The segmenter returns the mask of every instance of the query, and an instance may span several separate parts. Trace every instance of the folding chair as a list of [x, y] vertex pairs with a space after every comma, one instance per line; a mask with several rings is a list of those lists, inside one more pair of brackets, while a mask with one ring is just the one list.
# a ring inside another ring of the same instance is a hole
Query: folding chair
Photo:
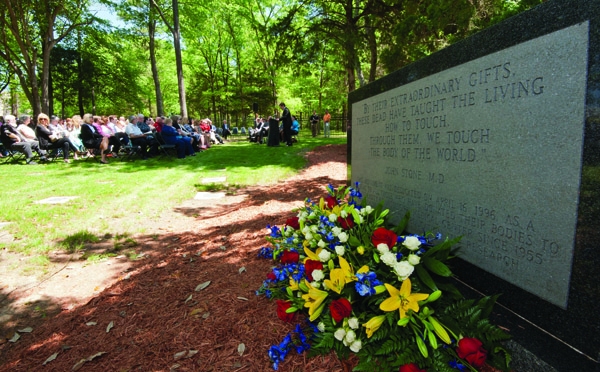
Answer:
[[5, 156], [2, 158], [2, 164], [12, 163], [12, 162], [16, 163], [20, 161], [21, 160], [25, 159], [25, 154], [17, 151], [15, 151], [5, 147], [7, 152]]
[[170, 158], [172, 157], [169, 151], [174, 151], [176, 154], [176, 145], [172, 145], [166, 144], [162, 135], [159, 131], [153, 134], [158, 142], [159, 154], [168, 156]]
[[126, 145], [122, 145], [121, 147], [120, 156], [123, 161], [127, 161], [130, 160], [135, 161], [134, 157], [137, 155], [139, 156], [141, 150], [141, 146], [133, 145], [130, 140], [130, 142]]

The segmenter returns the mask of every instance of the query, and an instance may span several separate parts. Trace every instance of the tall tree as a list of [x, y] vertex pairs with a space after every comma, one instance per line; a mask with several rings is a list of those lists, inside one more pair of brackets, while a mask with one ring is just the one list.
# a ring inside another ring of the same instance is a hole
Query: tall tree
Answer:
[[159, 13], [165, 25], [172, 34], [176, 58], [177, 76], [179, 94], [180, 114], [185, 117], [188, 117], [187, 109], [185, 88], [183, 72], [183, 66], [181, 50], [181, 43], [180, 39], [181, 37], [179, 15], [179, 5], [178, 0], [172, 0], [172, 25], [170, 24], [165, 15], [155, 0], [150, 0], [155, 8]]
[[[79, 26], [91, 23], [91, 19], [84, 19], [88, 4], [88, 0], [48, 0], [44, 1], [28, 0], [3, 0], [0, 4], [0, 44], [3, 48], [0, 52], [0, 58], [4, 59], [16, 74], [22, 88], [31, 104], [35, 116], [42, 112], [48, 112], [48, 86], [50, 66], [50, 55], [53, 48]], [[40, 84], [38, 84], [38, 64], [41, 56], [41, 69]]]

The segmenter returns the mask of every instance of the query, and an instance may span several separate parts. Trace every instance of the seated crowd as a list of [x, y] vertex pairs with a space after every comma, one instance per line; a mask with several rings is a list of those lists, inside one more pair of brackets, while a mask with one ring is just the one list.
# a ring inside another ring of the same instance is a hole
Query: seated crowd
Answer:
[[[108, 117], [85, 114], [82, 119], [79, 114], [61, 121], [55, 116], [49, 117], [43, 113], [37, 116], [37, 121], [33, 122], [30, 116], [24, 115], [17, 120], [12, 114], [0, 118], [0, 157], [8, 156], [15, 153], [23, 153], [27, 164], [36, 164], [34, 152], [38, 154], [40, 162], [61, 155], [65, 163], [70, 163], [71, 153], [74, 159], [84, 158], [95, 155], [100, 155], [102, 163], [108, 163], [107, 157], [118, 158], [123, 148], [131, 150], [135, 148], [144, 160], [158, 155], [162, 145], [174, 145], [179, 159], [183, 159], [187, 156], [195, 156], [196, 152], [202, 152], [212, 145], [225, 143], [210, 119], [194, 120], [179, 116], [147, 118], [142, 115], [132, 115], [127, 119], [122, 116], [118, 118], [114, 115]], [[226, 126], [222, 131], [226, 136], [229, 131]]]

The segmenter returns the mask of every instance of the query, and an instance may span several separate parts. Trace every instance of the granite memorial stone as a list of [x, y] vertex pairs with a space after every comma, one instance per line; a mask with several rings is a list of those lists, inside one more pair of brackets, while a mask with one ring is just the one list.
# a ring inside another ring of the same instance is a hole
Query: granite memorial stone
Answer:
[[527, 334], [514, 333], [516, 341], [557, 369], [568, 371], [598, 370], [600, 353], [600, 320], [586, 316], [600, 309], [596, 296], [600, 294], [597, 268], [600, 255], [597, 249], [599, 234], [600, 175], [598, 139], [600, 88], [600, 29], [598, 21], [600, 1], [556, 0], [545, 3], [419, 61], [350, 94], [349, 160], [352, 182], [360, 182], [361, 190], [371, 204], [383, 200], [400, 220], [406, 211], [411, 211], [410, 232], [419, 233], [433, 228], [451, 237], [462, 235], [458, 273], [468, 286], [483, 294], [504, 293], [499, 302], [507, 312], [504, 321], [527, 330]]

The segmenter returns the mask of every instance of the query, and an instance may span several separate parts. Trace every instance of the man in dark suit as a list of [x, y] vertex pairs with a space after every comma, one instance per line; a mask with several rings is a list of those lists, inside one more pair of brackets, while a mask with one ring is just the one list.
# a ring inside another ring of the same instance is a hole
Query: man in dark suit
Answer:
[[228, 123], [227, 125], [227, 120], [223, 120], [222, 130], [224, 139], [227, 140], [227, 136], [231, 135], [231, 133]]
[[283, 125], [283, 129], [284, 139], [287, 145], [288, 146], [292, 146], [292, 134], [291, 136], [292, 119], [291, 114], [289, 110], [282, 101], [279, 105], [283, 112], [279, 120]]

